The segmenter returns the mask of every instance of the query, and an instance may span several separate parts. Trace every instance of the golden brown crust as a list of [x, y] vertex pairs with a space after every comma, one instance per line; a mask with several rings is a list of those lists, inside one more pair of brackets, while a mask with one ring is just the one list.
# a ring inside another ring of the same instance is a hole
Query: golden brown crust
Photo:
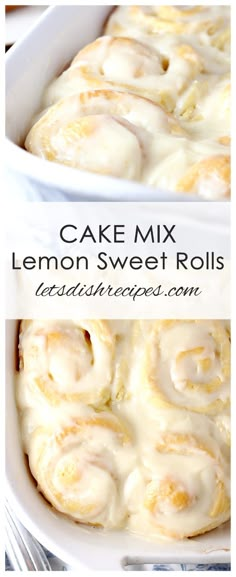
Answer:
[[202, 181], [204, 186], [204, 181], [215, 179], [223, 183], [225, 189], [224, 196], [230, 196], [230, 157], [227, 155], [217, 155], [212, 157], [204, 159], [198, 162], [192, 166], [182, 178], [178, 181], [177, 186], [177, 190], [190, 193], [197, 193]]
[[15, 10], [19, 8], [23, 8], [25, 6], [13, 5], [9, 5], [5, 6], [6, 13], [7, 12], [9, 12]]

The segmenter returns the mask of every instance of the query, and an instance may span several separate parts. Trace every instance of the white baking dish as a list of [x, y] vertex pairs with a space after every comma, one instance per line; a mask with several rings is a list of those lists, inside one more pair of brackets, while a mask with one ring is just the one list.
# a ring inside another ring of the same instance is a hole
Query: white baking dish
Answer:
[[128, 564], [157, 563], [198, 563], [202, 564], [215, 563], [226, 563], [230, 561], [230, 536], [228, 524], [203, 536], [182, 542], [171, 542], [152, 543], [138, 537], [118, 531], [106, 532], [95, 529], [86, 529], [58, 514], [51, 508], [37, 491], [34, 483], [28, 472], [25, 459], [22, 451], [14, 395], [14, 374], [16, 362], [18, 322], [14, 321], [6, 321], [6, 378], [6, 460], [7, 494], [18, 517], [30, 532], [46, 547], [65, 562], [77, 569], [104, 570], [120, 570]]
[[151, 188], [137, 183], [99, 175], [77, 170], [46, 161], [32, 155], [20, 147], [27, 133], [32, 117], [39, 110], [42, 93], [44, 89], [53, 78], [68, 64], [79, 49], [100, 35], [105, 21], [113, 6], [54, 6], [46, 10], [42, 16], [27, 35], [8, 52], [6, 58], [6, 161], [9, 174], [8, 188], [14, 188], [15, 195], [19, 195], [19, 199], [55, 201], [106, 200], [154, 200], [170, 201], [187, 200], [200, 200], [192, 195], [182, 195], [178, 193]]

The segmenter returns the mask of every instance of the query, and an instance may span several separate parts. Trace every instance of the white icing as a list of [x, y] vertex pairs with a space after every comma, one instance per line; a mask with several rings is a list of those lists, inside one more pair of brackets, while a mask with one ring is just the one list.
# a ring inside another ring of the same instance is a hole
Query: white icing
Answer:
[[[219, 525], [229, 518], [230, 464], [229, 379], [228, 369], [229, 325], [223, 321], [111, 321], [22, 321], [20, 340], [21, 371], [17, 378], [17, 401], [21, 418], [21, 426], [24, 450], [28, 454], [31, 471], [43, 493], [56, 509], [84, 523], [98, 524], [107, 528], [122, 527], [150, 538], [170, 537], [183, 538]], [[47, 383], [50, 375], [54, 380], [50, 396], [35, 383], [40, 375]], [[106, 398], [95, 394], [98, 382], [107, 380], [109, 374], [109, 384]], [[84, 377], [89, 397], [66, 397], [61, 394], [69, 391], [86, 393]], [[83, 337], [83, 330], [90, 331], [91, 342]], [[197, 386], [196, 390], [187, 387], [191, 381]], [[112, 356], [103, 350], [112, 347]], [[215, 400], [222, 401], [222, 405], [214, 405]], [[91, 390], [95, 401], [91, 402]], [[168, 404], [163, 406], [163, 397]]]

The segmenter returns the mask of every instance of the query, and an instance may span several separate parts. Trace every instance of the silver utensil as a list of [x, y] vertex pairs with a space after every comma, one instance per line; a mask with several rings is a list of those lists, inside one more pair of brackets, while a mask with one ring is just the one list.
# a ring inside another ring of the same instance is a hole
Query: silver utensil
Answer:
[[45, 553], [42, 547], [38, 542], [22, 525], [15, 516], [8, 502], [6, 500], [5, 507], [5, 541], [6, 551], [13, 568], [16, 571], [51, 571], [51, 568]]

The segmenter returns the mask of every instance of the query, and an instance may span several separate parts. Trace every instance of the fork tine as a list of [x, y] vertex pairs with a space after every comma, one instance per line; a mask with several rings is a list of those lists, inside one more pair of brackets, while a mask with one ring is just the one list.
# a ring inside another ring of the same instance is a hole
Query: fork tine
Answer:
[[23, 571], [52, 571], [45, 553], [41, 545], [34, 538], [21, 524], [16, 518], [8, 502], [5, 503], [5, 515], [6, 523], [5, 532], [6, 552], [13, 566], [14, 570]]

